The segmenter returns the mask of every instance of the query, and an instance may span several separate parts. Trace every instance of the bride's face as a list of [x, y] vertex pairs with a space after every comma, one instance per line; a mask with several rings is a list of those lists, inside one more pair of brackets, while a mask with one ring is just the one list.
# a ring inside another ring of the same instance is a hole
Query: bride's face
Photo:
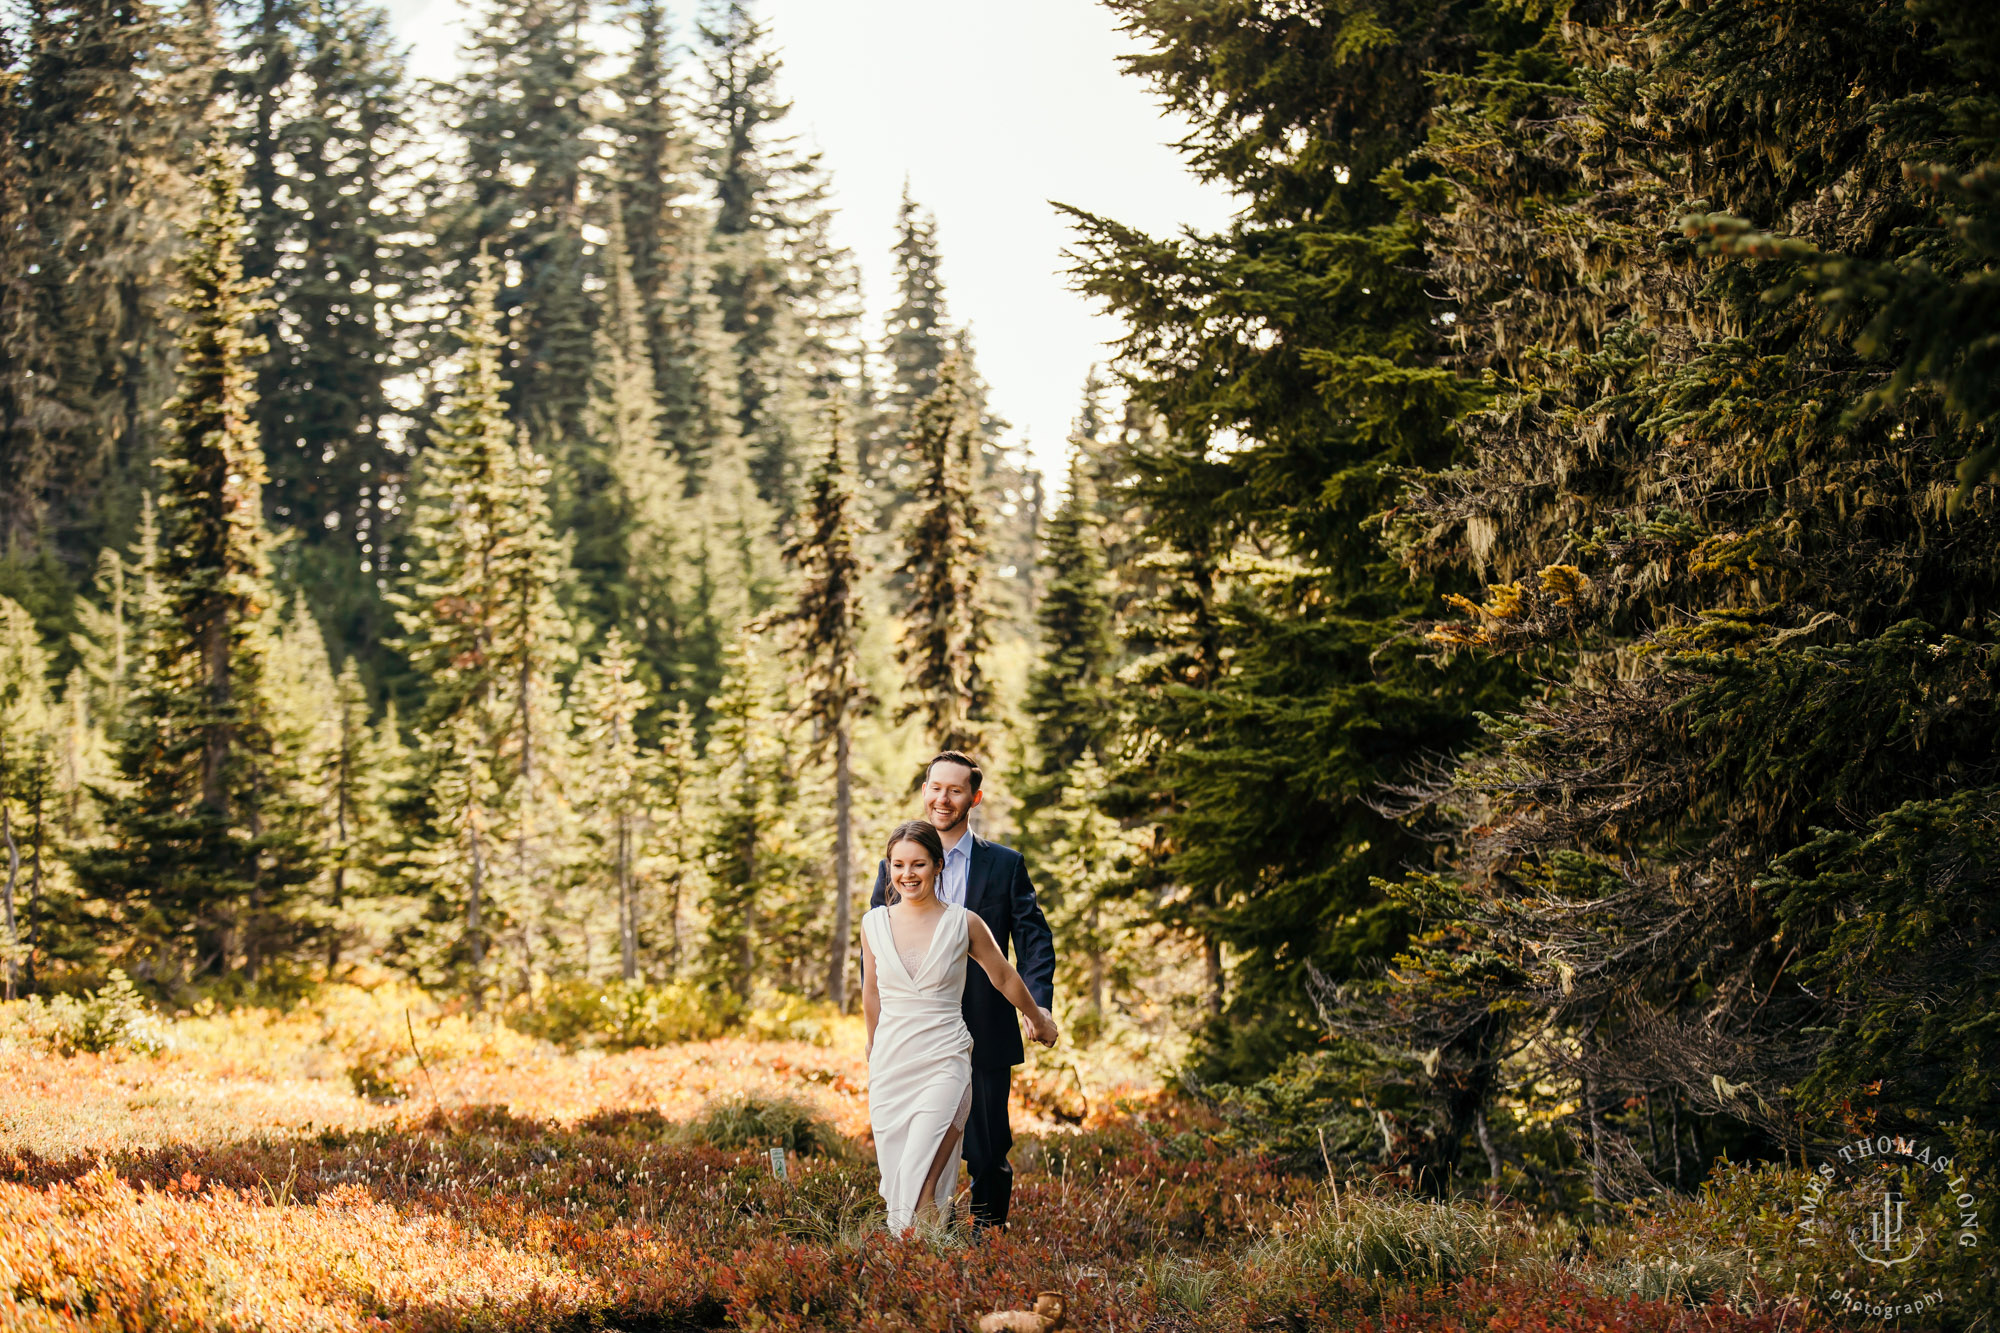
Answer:
[[928, 852], [921, 844], [906, 841], [897, 843], [889, 852], [889, 881], [905, 901], [924, 902], [933, 895], [939, 868]]

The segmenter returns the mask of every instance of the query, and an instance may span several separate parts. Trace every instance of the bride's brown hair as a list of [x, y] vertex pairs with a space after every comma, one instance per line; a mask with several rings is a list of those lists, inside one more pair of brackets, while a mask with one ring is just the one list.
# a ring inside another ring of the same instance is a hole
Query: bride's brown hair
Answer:
[[[925, 850], [941, 875], [943, 867], [944, 852], [940, 835], [930, 823], [919, 819], [902, 823], [892, 832], [885, 846], [885, 863], [893, 853], [894, 846], [904, 842], [915, 842]], [[892, 905], [900, 901], [901, 896], [891, 881], [886, 885], [885, 904]]]

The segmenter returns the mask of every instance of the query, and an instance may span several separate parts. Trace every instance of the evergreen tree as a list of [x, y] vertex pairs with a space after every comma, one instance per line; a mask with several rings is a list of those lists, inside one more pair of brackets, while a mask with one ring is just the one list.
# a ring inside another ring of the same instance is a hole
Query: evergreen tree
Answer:
[[770, 694], [753, 634], [745, 629], [730, 646], [721, 694], [709, 703], [712, 719], [704, 757], [710, 808], [703, 848], [707, 865], [706, 934], [703, 945], [704, 969], [711, 985], [747, 1001], [757, 974], [760, 892], [770, 881], [770, 866], [765, 856], [774, 820], [773, 777], [783, 761], [773, 745], [773, 715]]
[[55, 717], [49, 684], [47, 656], [31, 617], [18, 603], [0, 597], [0, 857], [4, 857], [4, 883], [0, 885], [0, 968], [6, 999], [18, 999], [32, 945], [24, 897], [34, 894], [29, 882], [39, 877], [41, 837], [51, 785]]
[[628, 983], [640, 979], [641, 909], [638, 897], [639, 862], [644, 852], [647, 807], [644, 759], [635, 728], [646, 697], [636, 675], [633, 654], [622, 634], [614, 628], [607, 636], [601, 652], [578, 672], [572, 713], [578, 726], [577, 804], [590, 832], [593, 853], [586, 872], [609, 881], [616, 905], [620, 976]]
[[501, 345], [509, 405], [535, 448], [567, 469], [567, 452], [581, 440], [593, 349], [587, 259], [583, 232], [588, 164], [599, 155], [588, 101], [596, 85], [592, 70], [598, 55], [588, 44], [588, 0], [492, 0], [475, 28], [457, 98], [457, 130], [465, 145], [463, 197], [458, 201], [451, 237], [462, 256], [487, 252], [513, 276], [497, 304], [509, 313], [512, 337]]
[[1152, 970], [1138, 915], [1125, 890], [1134, 861], [1145, 853], [1144, 835], [1126, 829], [1103, 809], [1109, 775], [1086, 747], [1069, 774], [1057, 804], [1046, 811], [1043, 823], [1054, 832], [1046, 838], [1045, 870], [1051, 921], [1064, 968], [1064, 992], [1083, 996], [1087, 1007], [1085, 1023], [1071, 1026], [1080, 1042], [1103, 1030], [1109, 999], [1143, 972]]
[[828, 999], [845, 1012], [852, 926], [853, 722], [873, 703], [860, 670], [859, 642], [862, 631], [860, 528], [849, 466], [846, 415], [837, 402], [828, 413], [826, 454], [812, 480], [803, 512], [801, 532], [786, 552], [801, 577], [798, 599], [787, 618], [795, 630], [794, 656], [804, 662], [804, 714], [813, 724], [813, 752], [821, 756], [831, 743], [835, 778], [834, 845], [835, 890], [827, 985]]
[[329, 741], [319, 753], [316, 771], [308, 774], [309, 787], [318, 795], [327, 847], [328, 873], [325, 967], [329, 976], [335, 976], [355, 943], [373, 947], [381, 942], [361, 919], [360, 906], [382, 897], [385, 887], [382, 865], [394, 855], [395, 831], [388, 816], [395, 792], [409, 777], [408, 760], [393, 704], [378, 723], [371, 725], [368, 694], [356, 663], [350, 659], [336, 679]]
[[253, 424], [252, 362], [263, 349], [249, 330], [257, 285], [242, 278], [240, 259], [239, 170], [220, 146], [210, 148], [204, 180], [207, 202], [182, 265], [183, 331], [178, 392], [170, 404], [161, 460], [160, 534], [151, 571], [160, 604], [147, 615], [146, 664], [120, 747], [120, 771], [128, 789], [105, 801], [111, 845], [78, 854], [78, 877], [94, 896], [118, 902], [156, 981], [241, 970], [249, 979], [296, 948], [308, 929], [296, 898], [318, 869], [296, 800], [298, 775], [282, 742], [266, 676], [276, 619], [261, 498], [264, 467]]
[[1080, 212], [1080, 284], [1129, 321], [1121, 351], [1132, 396], [1160, 425], [1132, 457], [1155, 553], [1209, 582], [1169, 595], [1201, 602], [1194, 639], [1169, 637], [1134, 674], [1137, 764], [1117, 777], [1121, 814], [1155, 822], [1164, 832], [1147, 874], [1178, 916], [1234, 955], [1227, 1007], [1205, 1034], [1197, 1070], [1207, 1077], [1256, 1078], [1315, 1043], [1320, 1035], [1305, 985], [1312, 970], [1339, 978], [1370, 972], [1398, 944], [1406, 921], [1374, 884], [1434, 852], [1420, 830], [1382, 812], [1384, 788], [1416, 781], [1431, 763], [1477, 742], [1476, 712], [1506, 704], [1516, 686], [1509, 674], [1463, 663], [1441, 672], [1405, 626], [1455, 587], [1446, 574], [1413, 581], [1395, 566], [1372, 518], [1396, 505], [1400, 469], [1440, 465], [1452, 455], [1452, 421], [1480, 398], [1474, 376], [1446, 365], [1449, 314], [1424, 288], [1425, 229], [1450, 196], [1435, 168], [1411, 160], [1439, 101], [1433, 81], [1538, 39], [1540, 27], [1483, 4], [1306, 4], [1275, 13], [1251, 4], [1196, 7], [1117, 0], [1113, 7], [1146, 48], [1128, 64], [1195, 125], [1185, 145], [1196, 171], [1243, 196], [1241, 214], [1223, 233], [1161, 240]]
[[393, 445], [388, 382], [402, 370], [408, 299], [420, 282], [421, 255], [400, 238], [415, 229], [400, 160], [414, 144], [408, 86], [383, 10], [356, 0], [253, 0], [237, 37], [235, 95], [243, 114], [238, 139], [246, 148], [249, 226], [245, 273], [271, 281], [271, 301], [258, 326], [270, 350], [258, 366], [259, 422], [273, 477], [265, 495], [268, 518], [298, 534], [285, 553], [287, 582], [307, 593], [339, 656], [359, 652], [371, 683], [382, 673], [388, 614], [378, 589], [388, 570], [394, 499], [406, 483], [405, 455]]
[[[1992, 1013], [1990, 877], [1992, 606], [1999, 571], [1991, 490], [1977, 485], [1990, 405], [1972, 338], [1955, 331], [1990, 283], [1976, 208], [1994, 141], [1992, 26], [1943, 7], [1823, 6], [1807, 31], [1751, 4], [1691, 11], [1660, 3], [1562, 28], [1560, 43], [1453, 85], [1429, 153], [1458, 181], [1459, 200], [1434, 245], [1431, 280], [1461, 309], [1465, 356], [1492, 374], [1499, 397], [1466, 425], [1470, 457], [1407, 496], [1406, 555], [1417, 570], [1470, 564], [1488, 588], [1430, 631], [1453, 651], [1553, 663], [1540, 696], [1492, 725], [1496, 754], [1461, 768], [1435, 800], [1478, 813], [1445, 871], [1400, 889], [1436, 926], [1370, 1005], [1340, 1011], [1343, 1023], [1418, 1049], [1456, 1033], [1537, 1034], [1507, 1074], [1558, 1098], [1587, 1163], [1590, 1206], [1699, 1178], [1712, 1157], [1789, 1153], [1800, 1133], [1865, 1121], [1893, 1133], [1956, 1133], [1964, 1162], [1994, 1161]], [[1490, 1055], [1445, 1044], [1440, 1094], [1447, 1132], [1456, 1132], [1496, 1076]], [[1692, 1164], [1682, 1135], [1649, 1132], [1657, 1119], [1696, 1126]], [[1715, 150], [1715, 135], [1761, 145], [1754, 156]]]
[[646, 773], [653, 810], [653, 854], [645, 864], [649, 883], [657, 884], [658, 891], [648, 896], [665, 906], [665, 948], [661, 971], [669, 980], [679, 976], [685, 959], [686, 945], [684, 922], [687, 892], [697, 875], [702, 861], [698, 823], [701, 773], [692, 712], [684, 701], [664, 723], [659, 748], [650, 755]]
[[9, 88], [12, 167], [8, 184], [21, 227], [7, 230], [3, 275], [13, 296], [0, 327], [6, 413], [0, 424], [0, 542], [18, 556], [40, 551], [60, 560], [58, 569], [86, 569], [100, 547], [129, 531], [153, 443], [149, 432], [169, 390], [174, 328], [168, 311], [181, 226], [191, 220], [199, 199], [192, 181], [212, 70], [199, 15], [132, 0], [81, 0], [30, 6], [20, 80]]
[[[897, 238], [894, 247], [898, 302], [886, 317], [883, 356], [889, 374], [882, 426], [888, 438], [880, 452], [865, 443], [858, 460], [863, 479], [884, 488], [878, 499], [892, 516], [913, 485], [910, 461], [899, 446], [913, 422], [918, 406], [937, 390], [939, 372], [951, 353], [954, 332], [947, 315], [934, 217], [916, 205], [906, 181], [897, 219]], [[878, 466], [884, 475], [874, 475]]]
[[1036, 614], [1041, 636], [1038, 661], [1030, 677], [1022, 709], [1033, 722], [1033, 767], [1022, 784], [1023, 804], [1030, 813], [1061, 799], [1071, 772], [1088, 754], [1100, 765], [1117, 720], [1110, 689], [1116, 662], [1104, 560], [1098, 536], [1097, 500], [1089, 469], [1089, 457], [1079, 441], [1071, 453], [1067, 492], [1050, 523], [1045, 548], [1048, 581]]
[[678, 116], [667, 8], [657, 0], [626, 0], [620, 11], [633, 29], [633, 44], [625, 66], [603, 83], [620, 107], [609, 123], [617, 136], [613, 172], [616, 214], [623, 227], [631, 277], [639, 302], [644, 341], [653, 361], [655, 395], [664, 403], [687, 399], [694, 368], [674, 353], [676, 324], [681, 316], [677, 279], [689, 246], [699, 243], [707, 218], [695, 201], [694, 148]]
[[993, 691], [980, 660], [988, 644], [987, 617], [982, 597], [984, 554], [981, 519], [970, 488], [977, 424], [962, 386], [963, 366], [953, 357], [940, 369], [938, 389], [919, 407], [907, 444], [918, 464], [918, 483], [905, 533], [906, 555], [898, 571], [907, 579], [908, 597], [897, 659], [905, 668], [908, 691], [897, 718], [923, 717], [926, 734], [936, 748], [978, 752], [993, 705]]
[[569, 730], [558, 695], [557, 674], [573, 657], [572, 637], [559, 600], [568, 585], [564, 553], [552, 530], [546, 495], [548, 468], [508, 422], [499, 363], [502, 339], [494, 306], [498, 285], [485, 262], [460, 330], [466, 354], [418, 472], [411, 529], [415, 569], [396, 601], [405, 632], [400, 648], [427, 686], [418, 725], [421, 744], [403, 819], [414, 840], [409, 865], [429, 908], [428, 970], [456, 976], [478, 995], [491, 979], [487, 961], [491, 942], [504, 934], [515, 945], [514, 960], [524, 975], [532, 966], [540, 918], [560, 849], [562, 754]]
[[626, 253], [621, 207], [613, 197], [608, 241], [602, 252], [605, 280], [598, 319], [597, 345], [588, 415], [589, 446], [576, 455], [580, 467], [571, 480], [579, 526], [572, 560], [579, 572], [585, 611], [600, 628], [620, 627], [636, 639], [641, 680], [651, 687], [678, 682], [695, 607], [688, 574], [696, 555], [691, 540], [697, 530], [681, 462], [662, 435], [652, 358], [647, 345], [645, 311]]
[[707, 172], [714, 188], [715, 208], [710, 246], [714, 291], [727, 339], [742, 432], [759, 498], [783, 519], [792, 515], [809, 426], [805, 399], [825, 390], [825, 366], [799, 383], [799, 362], [825, 358], [813, 326], [840, 284], [843, 258], [826, 240], [827, 186], [816, 156], [800, 156], [779, 129], [791, 108], [775, 91], [781, 62], [746, 0], [715, 0], [697, 26], [706, 83], [700, 113], [706, 129]]

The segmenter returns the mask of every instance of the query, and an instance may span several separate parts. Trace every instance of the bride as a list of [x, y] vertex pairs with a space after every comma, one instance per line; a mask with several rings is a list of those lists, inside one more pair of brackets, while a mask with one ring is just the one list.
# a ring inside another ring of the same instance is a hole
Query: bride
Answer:
[[889, 903], [866, 912], [862, 922], [864, 1012], [868, 1037], [870, 1119], [891, 1232], [906, 1230], [926, 1206], [949, 1217], [962, 1139], [971, 1104], [971, 1037], [961, 1013], [967, 959], [977, 960], [997, 990], [1026, 1015], [1035, 1041], [1051, 1047], [1059, 1034], [1052, 1016], [1036, 1003], [981, 916], [936, 896], [945, 857], [939, 833], [927, 822], [913, 820], [896, 828], [887, 845]]

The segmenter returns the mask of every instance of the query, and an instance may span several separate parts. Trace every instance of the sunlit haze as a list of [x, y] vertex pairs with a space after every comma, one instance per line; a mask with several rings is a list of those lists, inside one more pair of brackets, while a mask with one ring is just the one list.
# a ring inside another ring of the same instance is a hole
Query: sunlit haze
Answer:
[[[1221, 226], [1233, 207], [1227, 192], [1194, 180], [1171, 145], [1186, 126], [1163, 115], [1146, 84], [1120, 71], [1116, 58], [1130, 46], [1107, 10], [1089, 0], [1022, 0], [1006, 5], [907, 0], [767, 0], [756, 9], [785, 55], [780, 91], [793, 102], [792, 122], [803, 143], [824, 153], [840, 211], [836, 235], [858, 258], [874, 333], [894, 295], [890, 249], [897, 206], [906, 177], [917, 200], [937, 214], [950, 315], [970, 327], [995, 408], [1059, 485], [1063, 445], [1085, 375], [1119, 325], [1067, 287], [1062, 253], [1071, 233], [1048, 201], [1067, 202], [1155, 232]], [[463, 21], [479, 7], [447, 0], [392, 0], [389, 7], [418, 75], [445, 80], [458, 68]], [[676, 14], [680, 42], [691, 40], [692, 10]]]

